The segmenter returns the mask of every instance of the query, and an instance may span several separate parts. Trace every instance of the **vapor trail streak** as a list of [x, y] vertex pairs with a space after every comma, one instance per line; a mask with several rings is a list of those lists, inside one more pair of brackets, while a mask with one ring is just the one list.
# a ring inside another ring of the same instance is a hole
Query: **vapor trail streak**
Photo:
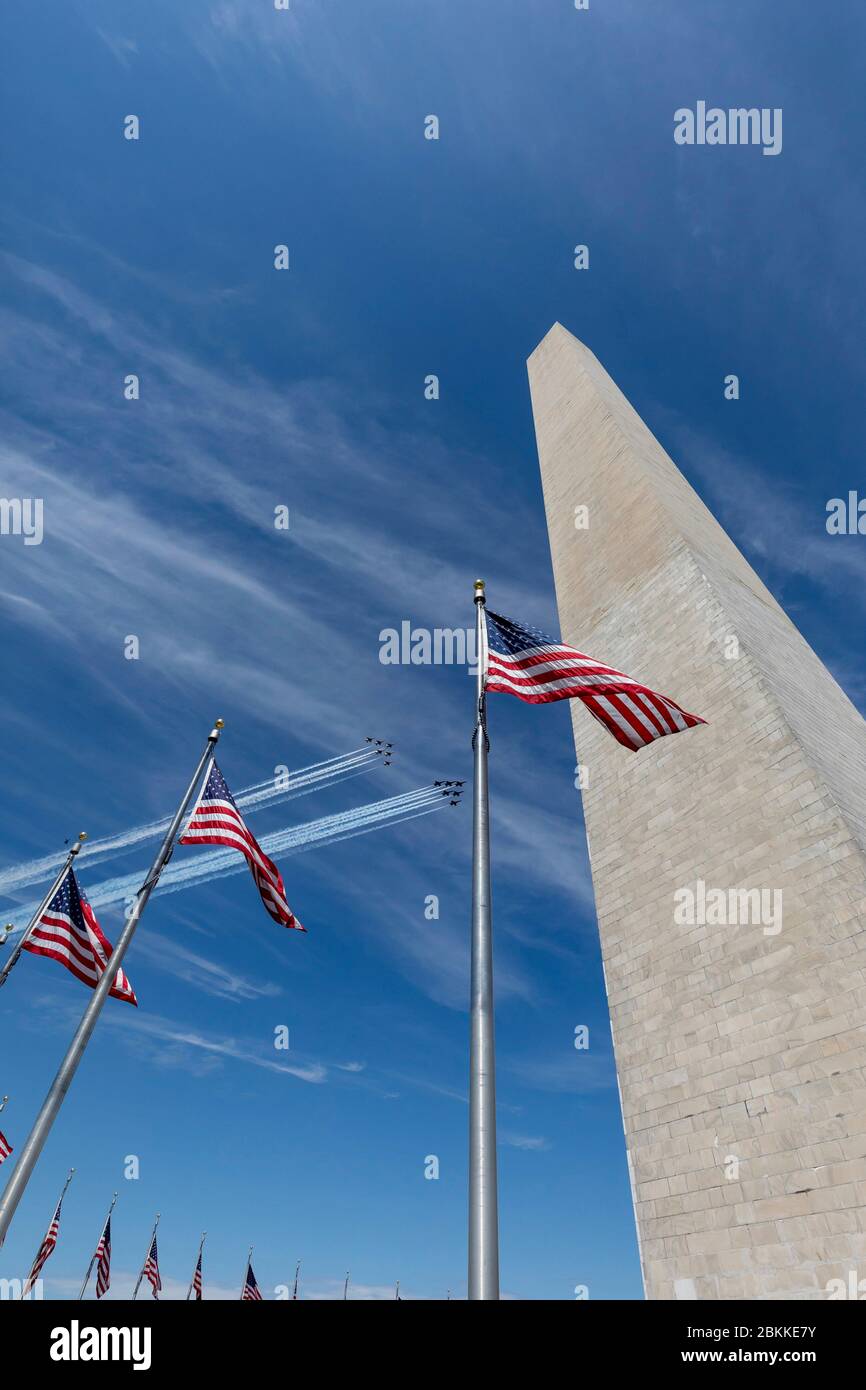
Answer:
[[[299, 826], [287, 827], [262, 837], [260, 846], [270, 855], [284, 855], [300, 852], [319, 844], [331, 843], [443, 808], [446, 802], [440, 790], [429, 786], [315, 820]], [[246, 861], [232, 849], [220, 849], [196, 854], [167, 866], [155, 890], [156, 894], [173, 892], [237, 872], [247, 871]], [[83, 887], [90, 902], [95, 908], [126, 902], [133, 898], [141, 884], [141, 871], [105, 880], [93, 885], [84, 882]], [[35, 902], [14, 909], [19, 923], [25, 923], [37, 906]]]
[[[277, 784], [275, 778], [242, 789], [236, 798], [240, 810], [254, 812], [268, 805], [294, 799], [326, 786], [334, 785], [352, 776], [358, 775], [378, 760], [372, 748], [362, 747], [344, 754], [289, 773]], [[79, 857], [79, 864], [87, 868], [125, 852], [135, 845], [164, 836], [170, 822], [168, 818], [132, 827], [115, 835], [87, 843]], [[0, 895], [51, 879], [67, 856], [64, 852], [21, 863], [0, 872]]]

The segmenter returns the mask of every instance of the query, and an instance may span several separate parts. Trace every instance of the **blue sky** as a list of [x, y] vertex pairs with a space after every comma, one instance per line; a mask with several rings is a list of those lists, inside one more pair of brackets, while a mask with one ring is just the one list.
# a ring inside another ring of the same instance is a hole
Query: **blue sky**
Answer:
[[[171, 812], [215, 714], [227, 719], [219, 761], [233, 789], [346, 752], [372, 734], [397, 743], [394, 765], [257, 813], [250, 826], [262, 835], [448, 778], [470, 778], [472, 687], [464, 668], [381, 665], [381, 629], [471, 625], [473, 578], [483, 574], [496, 611], [558, 630], [525, 371], [527, 354], [558, 319], [598, 355], [856, 702], [863, 706], [864, 539], [826, 535], [826, 501], [862, 484], [862, 226], [862, 17], [795, 0], [771, 6], [596, 0], [582, 13], [565, 0], [292, 2], [288, 14], [261, 0], [139, 6], [51, 1], [7, 19], [1, 124], [4, 377], [0, 493], [44, 499], [44, 543], [0, 537], [4, 642], [2, 868], [51, 852], [82, 827], [95, 839]], [[282, 859], [289, 898], [309, 934], [282, 933], [265, 914], [246, 872], [153, 899], [126, 962], [141, 1008], [110, 1002], [0, 1256], [2, 1276], [27, 1269], [69, 1165], [77, 1166], [45, 1294], [76, 1292], [113, 1189], [115, 1292], [129, 1290], [158, 1210], [166, 1293], [184, 1293], [202, 1229], [210, 1296], [236, 1296], [249, 1243], [262, 1289], [289, 1282], [300, 1257], [305, 1297], [339, 1297], [347, 1268], [356, 1297], [465, 1297], [466, 1108], [470, 811], [468, 804]], [[523, 1298], [642, 1296], [567, 708], [491, 700], [503, 1293]], [[82, 986], [50, 961], [25, 957], [2, 992], [4, 1132], [20, 1146], [85, 1000]], [[672, 113], [697, 101], [784, 109], [784, 149], [676, 147]], [[136, 847], [109, 872], [145, 872], [149, 847]], [[80, 856], [84, 891], [106, 875]], [[590, 270], [573, 270], [574, 244], [590, 246]], [[123, 400], [126, 374], [140, 375], [141, 400]], [[724, 400], [723, 378], [738, 373], [741, 400]], [[277, 243], [289, 245], [291, 270], [273, 270]], [[7, 917], [33, 897], [30, 889], [2, 901]], [[291, 1053], [273, 1050], [278, 1025], [290, 1027]], [[579, 1023], [591, 1027], [587, 1054], [571, 1045]], [[141, 139], [122, 138], [127, 114], [140, 116]], [[440, 376], [440, 400], [423, 398], [427, 374]], [[277, 505], [290, 507], [290, 531], [273, 529]], [[427, 115], [440, 117], [440, 140], [423, 139]], [[139, 637], [140, 660], [123, 658], [127, 635]], [[122, 1177], [129, 1154], [140, 1157], [140, 1179]], [[120, 909], [99, 913], [114, 940]], [[423, 1178], [429, 1154], [440, 1160], [438, 1181]], [[429, 894], [440, 899], [438, 922], [423, 915]]]

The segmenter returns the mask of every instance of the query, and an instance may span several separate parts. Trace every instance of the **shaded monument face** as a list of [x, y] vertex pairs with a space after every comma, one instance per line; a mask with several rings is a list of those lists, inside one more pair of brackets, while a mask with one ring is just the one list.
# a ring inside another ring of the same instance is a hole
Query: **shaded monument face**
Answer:
[[530, 357], [529, 374], [563, 640], [643, 681], [709, 720], [709, 724], [630, 754], [572, 702], [576, 750], [589, 780], [583, 798], [646, 1293], [651, 1299], [827, 1298], [866, 1270], [866, 723], [592, 354], [557, 324]]

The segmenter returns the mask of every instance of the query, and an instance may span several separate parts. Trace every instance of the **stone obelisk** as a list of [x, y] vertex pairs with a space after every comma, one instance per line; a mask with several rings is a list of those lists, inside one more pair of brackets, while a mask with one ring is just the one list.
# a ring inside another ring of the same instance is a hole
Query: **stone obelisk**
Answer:
[[866, 1284], [866, 723], [592, 353], [557, 324], [529, 357], [530, 383], [563, 640], [660, 690], [710, 723], [630, 754], [573, 700], [574, 746], [589, 779], [583, 800], [646, 1295], [655, 1299], [827, 1298]]

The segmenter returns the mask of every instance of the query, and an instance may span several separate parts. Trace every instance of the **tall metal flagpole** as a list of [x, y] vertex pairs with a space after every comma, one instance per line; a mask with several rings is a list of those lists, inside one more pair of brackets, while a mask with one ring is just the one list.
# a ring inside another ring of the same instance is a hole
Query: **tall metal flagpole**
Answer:
[[349, 1273], [348, 1271], [345, 1278], [344, 1287], [344, 1291], [343, 1300], [347, 1302], [347, 1295], [349, 1280]]
[[469, 1222], [468, 1243], [468, 1296], [470, 1300], [499, 1300], [499, 1277], [494, 1015], [489, 830], [488, 759], [489, 744], [486, 726], [485, 668], [486, 646], [485, 589], [483, 580], [477, 580], [473, 589], [476, 608], [476, 653], [478, 665], [476, 720], [472, 743], [474, 751], [473, 855], [471, 970]]
[[294, 1300], [298, 1300], [298, 1293], [299, 1273], [301, 1261], [297, 1261], [292, 1298]]
[[163, 842], [127, 916], [125, 925], [110, 958], [109, 968], [104, 971], [94, 990], [70, 1045], [57, 1073], [0, 1200], [0, 1247], [4, 1241], [8, 1228], [75, 1073], [151, 893], [173, 851], [175, 837], [207, 763], [213, 754], [224, 724], [219, 718], [215, 723], [187, 790], [169, 827]]
[[157, 1212], [155, 1222], [147, 1248], [145, 1258], [135, 1286], [132, 1301], [136, 1301], [139, 1290], [153, 1245], [161, 1214]]
[[203, 1232], [201, 1238], [196, 1262], [186, 1297], [186, 1301], [190, 1300], [192, 1294], [195, 1277], [198, 1267], [198, 1263], [201, 1257], [207, 1232]]
[[[96, 1249], [90, 1261], [90, 1263], [78, 1299], [83, 1301], [96, 1258]], [[112, 1213], [119, 1193], [115, 1192], [112, 1199], [106, 1218], [101, 1229], [100, 1242], [104, 1234], [105, 1228]], [[98, 1251], [99, 1242], [97, 1242], [97, 1249]]]
[[76, 843], [71, 848], [61, 869], [21, 935], [9, 959], [0, 970], [0, 987], [4, 983], [9, 973], [16, 963], [26, 943], [47, 907], [54, 897], [87, 837], [86, 832], [81, 832]]

